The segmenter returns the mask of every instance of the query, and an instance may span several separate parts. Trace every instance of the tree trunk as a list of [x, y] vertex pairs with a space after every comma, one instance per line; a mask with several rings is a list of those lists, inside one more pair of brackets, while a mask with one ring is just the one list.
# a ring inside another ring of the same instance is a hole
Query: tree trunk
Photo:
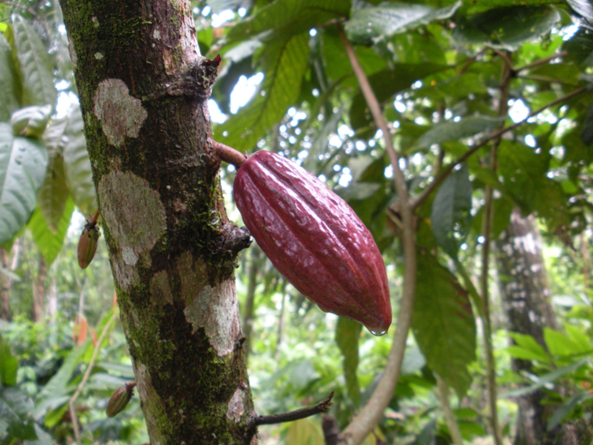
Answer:
[[45, 282], [47, 274], [47, 267], [44, 256], [40, 254], [38, 264], [38, 271], [33, 290], [32, 321], [37, 322], [41, 321], [43, 314], [44, 305], [45, 297]]
[[[0, 318], [7, 321], [11, 321], [10, 300], [10, 293], [9, 293], [11, 282], [12, 281], [8, 276], [4, 274], [0, 274]], [[9, 270], [8, 263], [8, 255], [5, 249], [0, 248], [0, 266], [7, 271]]]
[[[555, 321], [552, 307], [549, 301], [550, 293], [542, 251], [542, 241], [533, 215], [524, 219], [516, 208], [511, 217], [510, 225], [497, 241], [497, 259], [499, 282], [508, 331], [530, 335], [545, 348], [543, 332], [545, 327], [555, 328]], [[514, 441], [514, 445], [579, 445], [582, 438], [578, 438], [577, 425], [562, 425], [552, 431], [547, 431], [547, 420], [553, 412], [549, 407], [541, 403], [545, 395], [542, 391], [535, 391], [518, 398], [519, 412], [516, 435]], [[532, 363], [527, 360], [512, 359], [512, 367], [515, 372], [532, 372]]]
[[61, 0], [85, 126], [85, 132], [106, 240], [117, 291], [122, 323], [128, 343], [151, 444], [255, 444], [255, 428], [250, 421], [254, 413], [246, 369], [233, 272], [237, 253], [249, 244], [249, 237], [245, 233], [228, 223], [218, 180], [219, 161], [213, 156], [208, 140], [211, 133], [206, 103], [217, 72], [218, 61], [200, 57], [189, 1]]

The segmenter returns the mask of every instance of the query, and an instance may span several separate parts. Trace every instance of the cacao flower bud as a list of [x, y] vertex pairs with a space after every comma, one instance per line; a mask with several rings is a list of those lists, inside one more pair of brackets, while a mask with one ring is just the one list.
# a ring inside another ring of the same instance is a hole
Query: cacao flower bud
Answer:
[[356, 320], [364, 325], [375, 335], [383, 335], [391, 325], [392, 315], [386, 271], [382, 257], [370, 232], [347, 203], [333, 192], [320, 180], [296, 164], [276, 154], [259, 150], [240, 165], [234, 184], [234, 195], [237, 206], [249, 231], [280, 273], [301, 292], [325, 311]]
[[114, 393], [111, 397], [107, 405], [106, 411], [107, 417], [113, 417], [123, 410], [127, 406], [133, 395], [133, 389], [137, 384], [134, 382], [130, 382], [119, 387]]
[[100, 232], [97, 226], [98, 211], [94, 218], [87, 220], [79, 240], [77, 251], [78, 263], [81, 269], [85, 269], [92, 261], [96, 252], [98, 240], [100, 236]]

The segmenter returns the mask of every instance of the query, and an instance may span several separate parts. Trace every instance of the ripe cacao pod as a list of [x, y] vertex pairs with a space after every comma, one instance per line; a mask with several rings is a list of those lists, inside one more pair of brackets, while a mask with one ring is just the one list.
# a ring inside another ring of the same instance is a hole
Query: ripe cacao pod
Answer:
[[137, 384], [134, 382], [130, 382], [119, 387], [114, 393], [111, 397], [107, 405], [106, 411], [107, 417], [113, 417], [123, 410], [127, 405], [131, 399], [133, 395], [133, 389]]
[[100, 231], [96, 224], [96, 220], [87, 221], [87, 222], [80, 237], [77, 249], [78, 264], [84, 270], [92, 261], [96, 252], [99, 236], [100, 238]]
[[296, 164], [276, 154], [264, 151], [258, 151], [247, 159], [239, 168], [234, 184], [234, 195], [237, 206], [249, 231], [280, 273], [301, 292], [325, 311], [356, 320], [364, 325], [375, 335], [382, 335], [389, 329], [392, 318], [387, 277], [384, 262], [371, 234], [355, 213], [344, 200], [331, 191], [323, 182]]

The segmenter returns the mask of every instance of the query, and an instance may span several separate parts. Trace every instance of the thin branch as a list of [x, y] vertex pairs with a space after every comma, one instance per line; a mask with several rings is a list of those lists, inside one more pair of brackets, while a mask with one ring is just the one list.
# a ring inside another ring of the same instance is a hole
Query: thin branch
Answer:
[[412, 209], [416, 209], [434, 190], [453, 170], [456, 166], [461, 164], [481, 148], [504, 134], [517, 128], [526, 122], [532, 117], [540, 113], [548, 108], [565, 101], [586, 91], [587, 87], [582, 87], [554, 100], [532, 112], [524, 119], [509, 126], [501, 129], [486, 138], [471, 148], [452, 163], [445, 167], [439, 175], [427, 187], [417, 199], [411, 203]]
[[313, 406], [307, 407], [284, 413], [265, 416], [257, 416], [252, 420], [252, 424], [256, 426], [261, 425], [276, 424], [298, 420], [318, 414], [328, 412], [332, 404], [331, 401], [334, 395], [333, 390], [326, 399]]
[[93, 354], [82, 379], [69, 403], [69, 407], [76, 443], [80, 445], [81, 441], [80, 433], [75, 410], [75, 402], [87, 382], [95, 362], [102, 343], [111, 325], [114, 321], [117, 314], [117, 310], [115, 310], [106, 324], [95, 346]]
[[521, 72], [519, 71], [527, 70], [534, 67], [541, 65], [546, 64], [553, 60], [560, 58], [566, 57], [568, 55], [568, 51], [561, 51], [560, 53], [552, 55], [548, 57], [537, 60], [531, 63], [518, 68], [514, 68], [513, 71], [515, 74]]
[[415, 290], [417, 264], [413, 212], [409, 202], [409, 195], [404, 175], [399, 164], [399, 156], [394, 150], [390, 133], [379, 103], [344, 31], [343, 26], [339, 22], [338, 31], [366, 102], [369, 107], [376, 125], [382, 131], [385, 146], [393, 168], [393, 176], [397, 192], [400, 199], [400, 209], [402, 217], [403, 231], [401, 240], [404, 254], [404, 285], [395, 334], [384, 372], [370, 399], [360, 412], [344, 430], [341, 435], [348, 445], [359, 445], [372, 432], [380, 420], [392, 397], [397, 384], [406, 346], [407, 337], [411, 324]]
[[238, 168], [246, 161], [247, 157], [238, 151], [226, 145], [209, 138], [208, 141], [211, 145], [213, 149], [215, 154], [219, 159], [223, 161], [231, 164]]
[[454, 445], [463, 445], [463, 440], [456, 420], [449, 401], [449, 391], [448, 386], [444, 380], [439, 375], [435, 373], [435, 375], [437, 382], [437, 393], [440, 403], [441, 408], [443, 411], [448, 428]]

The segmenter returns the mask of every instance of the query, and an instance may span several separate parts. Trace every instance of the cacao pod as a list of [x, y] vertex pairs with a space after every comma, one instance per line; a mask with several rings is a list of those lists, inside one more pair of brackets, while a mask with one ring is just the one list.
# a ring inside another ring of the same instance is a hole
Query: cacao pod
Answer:
[[92, 261], [96, 252], [99, 236], [100, 238], [100, 231], [95, 222], [86, 220], [87, 222], [80, 237], [77, 249], [78, 265], [84, 270]]
[[106, 411], [107, 417], [113, 417], [123, 410], [127, 405], [131, 399], [133, 395], [133, 389], [137, 384], [134, 382], [130, 382], [119, 387], [114, 393], [111, 397], [107, 405]]
[[392, 315], [387, 278], [384, 262], [371, 234], [355, 213], [344, 200], [331, 191], [323, 182], [296, 164], [274, 153], [259, 150], [247, 159], [239, 168], [234, 184], [234, 195], [237, 206], [249, 231], [280, 273], [302, 293], [319, 306], [322, 310], [355, 320], [363, 324], [375, 335], [383, 335], [391, 325]]

